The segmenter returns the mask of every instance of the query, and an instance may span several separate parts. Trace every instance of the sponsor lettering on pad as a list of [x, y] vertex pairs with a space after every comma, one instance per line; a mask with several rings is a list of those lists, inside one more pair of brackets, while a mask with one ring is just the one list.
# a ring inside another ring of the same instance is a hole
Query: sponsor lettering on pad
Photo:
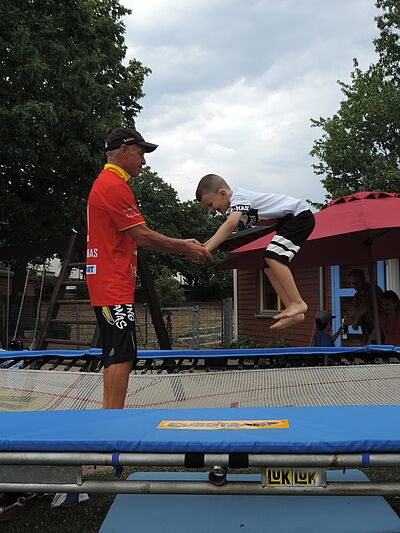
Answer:
[[282, 419], [284, 420], [221, 420], [217, 421], [211, 420], [192, 421], [174, 420], [164, 420], [156, 427], [159, 429], [181, 429], [204, 430], [229, 429], [272, 429], [277, 428], [282, 429], [289, 428], [288, 420]]

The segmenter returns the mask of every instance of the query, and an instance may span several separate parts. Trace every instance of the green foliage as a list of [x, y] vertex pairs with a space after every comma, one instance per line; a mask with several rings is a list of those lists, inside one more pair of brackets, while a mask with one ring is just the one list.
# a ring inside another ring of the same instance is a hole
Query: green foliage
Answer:
[[155, 287], [160, 305], [162, 307], [178, 307], [183, 305], [185, 301], [185, 297], [183, 289], [180, 285], [179, 281], [175, 278], [174, 278], [172, 273], [165, 267], [163, 267], [161, 273], [160, 277], [155, 281]]
[[288, 344], [284, 338], [271, 338], [268, 342], [266, 346], [268, 348], [283, 348], [291, 346]]
[[345, 97], [338, 111], [332, 118], [312, 120], [312, 125], [323, 130], [322, 137], [315, 141], [311, 154], [321, 161], [313, 166], [316, 174], [324, 177], [321, 181], [327, 191], [327, 200], [356, 192], [361, 185], [366, 190], [380, 190], [397, 193], [400, 189], [400, 45], [399, 37], [400, 25], [400, 3], [396, 0], [378, 0], [375, 5], [384, 11], [376, 19], [380, 35], [374, 42], [379, 59], [363, 73], [355, 59], [350, 84], [338, 82]]
[[[181, 238], [180, 224], [181, 212], [180, 203], [175, 190], [154, 172], [148, 167], [144, 167], [139, 177], [132, 179], [128, 182], [134, 193], [137, 204], [149, 227], [154, 230], [164, 234], [170, 237]], [[146, 258], [151, 272], [154, 278], [159, 277], [164, 266], [175, 274], [178, 272], [177, 257], [179, 256], [157, 252], [150, 250], [146, 250]]]
[[251, 337], [247, 335], [241, 335], [243, 336], [238, 336], [237, 339], [233, 340], [233, 341], [229, 347], [231, 349], [248, 349], [255, 348], [256, 345]]
[[[212, 260], [200, 265], [195, 264], [186, 260], [182, 273], [186, 280], [188, 287], [192, 290], [194, 299], [203, 300], [222, 299], [231, 296], [233, 291], [232, 274], [232, 270], [224, 271], [218, 271], [213, 269], [227, 254], [218, 250], [214, 250], [212, 254]], [[202, 242], [207, 241], [216, 231], [225, 219], [225, 218], [219, 215], [209, 214], [205, 208], [197, 201], [190, 201], [182, 203], [183, 227], [183, 238], [188, 238], [193, 237]]]
[[109, 130], [120, 124], [132, 124], [140, 108], [138, 101], [142, 96], [142, 83], [149, 70], [134, 60], [124, 64], [126, 50], [122, 17], [129, 12], [116, 0], [70, 0], [63, 2], [52, 0], [2, 0], [0, 8], [0, 142], [1, 146], [0, 187], [3, 193], [0, 208], [1, 231], [3, 244], [28, 241], [70, 233], [71, 229], [84, 230], [86, 200], [92, 181], [97, 175], [104, 157], [104, 138]]

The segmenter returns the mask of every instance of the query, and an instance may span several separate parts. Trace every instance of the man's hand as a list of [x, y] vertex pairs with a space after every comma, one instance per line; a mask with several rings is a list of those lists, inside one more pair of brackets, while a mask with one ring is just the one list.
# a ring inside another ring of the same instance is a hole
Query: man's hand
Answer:
[[126, 230], [133, 240], [140, 246], [158, 251], [169, 253], [176, 253], [183, 254], [196, 263], [201, 263], [211, 258], [210, 252], [205, 249], [204, 245], [199, 242], [195, 239], [180, 239], [168, 237], [151, 229], [145, 224], [140, 224]]
[[203, 244], [202, 244], [195, 239], [184, 239], [186, 251], [185, 249], [184, 254], [195, 263], [202, 263], [212, 258], [212, 257], [209, 251], [207, 251]]

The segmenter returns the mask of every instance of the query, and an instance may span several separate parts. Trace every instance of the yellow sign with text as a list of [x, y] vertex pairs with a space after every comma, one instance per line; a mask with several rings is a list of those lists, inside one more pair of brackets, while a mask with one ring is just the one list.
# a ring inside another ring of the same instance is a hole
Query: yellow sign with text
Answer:
[[285, 429], [290, 427], [287, 419], [285, 420], [221, 420], [217, 421], [211, 420], [194, 421], [172, 420], [164, 420], [156, 427], [159, 429], [180, 429], [203, 430], [232, 429]]
[[306, 469], [305, 470], [301, 470], [289, 468], [290, 469], [266, 469], [265, 476], [265, 486], [316, 486], [320, 486], [322, 481], [320, 471], [314, 471]]

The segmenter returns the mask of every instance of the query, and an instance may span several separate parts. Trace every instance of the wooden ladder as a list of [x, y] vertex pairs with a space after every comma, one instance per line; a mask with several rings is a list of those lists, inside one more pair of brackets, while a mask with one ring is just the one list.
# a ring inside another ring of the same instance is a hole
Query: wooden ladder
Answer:
[[[99, 345], [99, 333], [95, 317], [91, 320], [74, 320], [57, 318], [60, 310], [61, 306], [68, 305], [90, 304], [90, 299], [79, 300], [66, 298], [66, 288], [68, 285], [81, 286], [86, 286], [86, 279], [82, 280], [70, 279], [71, 270], [74, 268], [80, 268], [85, 269], [85, 262], [77, 261], [79, 249], [78, 234], [73, 234], [70, 239], [68, 245], [62, 265], [61, 270], [54, 288], [53, 292], [42, 328], [38, 337], [36, 349], [42, 350], [46, 350], [49, 344], [86, 346], [89, 347], [95, 347]], [[76, 339], [51, 338], [51, 333], [52, 325], [63, 324], [72, 325], [76, 324], [83, 325], [95, 325], [95, 331], [91, 341]]]
[[[82, 237], [75, 233], [70, 238], [61, 270], [54, 288], [45, 319], [38, 338], [35, 349], [46, 350], [49, 344], [59, 344], [95, 347], [100, 347], [100, 334], [95, 317], [91, 320], [69, 320], [57, 318], [61, 306], [68, 305], [90, 304], [90, 300], [65, 299], [65, 290], [67, 285], [86, 285], [86, 280], [69, 279], [72, 268], [83, 268], [85, 273], [85, 262], [77, 261], [79, 251], [82, 251]], [[164, 350], [171, 350], [171, 344], [156, 294], [153, 282], [143, 251], [138, 248], [138, 268], [145, 296], [150, 312], [160, 348]], [[50, 334], [52, 326], [58, 324], [64, 324], [95, 325], [95, 330], [91, 341], [85, 341], [78, 339], [69, 339], [51, 338]]]

